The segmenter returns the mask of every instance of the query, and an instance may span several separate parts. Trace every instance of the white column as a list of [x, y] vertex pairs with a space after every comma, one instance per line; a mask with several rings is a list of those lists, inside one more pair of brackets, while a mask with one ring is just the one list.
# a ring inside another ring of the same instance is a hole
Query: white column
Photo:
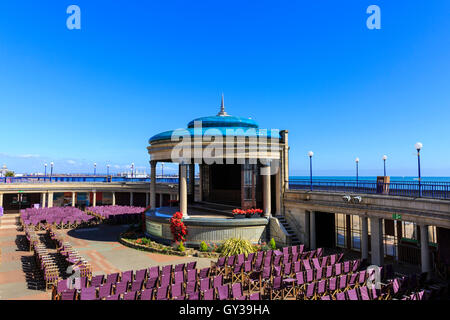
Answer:
[[0, 193], [0, 207], [3, 207], [3, 193]]
[[133, 192], [130, 192], [130, 206], [133, 206], [134, 201], [133, 196]]
[[155, 209], [156, 207], [156, 166], [157, 162], [155, 161], [150, 161], [151, 167], [151, 175], [150, 194], [150, 203], [151, 209]]
[[310, 250], [315, 250], [316, 248], [316, 228], [315, 217], [315, 213], [314, 211], [310, 211]]
[[72, 192], [72, 207], [75, 207], [76, 203], [76, 193], [74, 192]]
[[54, 207], [53, 206], [53, 192], [49, 192], [48, 195], [48, 208]]
[[361, 258], [364, 259], [368, 259], [368, 218], [366, 217], [361, 217]]
[[187, 211], [187, 178], [186, 180], [187, 172], [187, 166], [183, 164], [180, 164], [180, 175], [179, 179], [180, 197], [180, 210], [183, 215], [183, 217], [187, 217], [188, 216]]
[[263, 177], [263, 196], [264, 216], [266, 217], [270, 217], [271, 213], [271, 199], [270, 180], [271, 176], [270, 175], [270, 166], [265, 166], [261, 167], [261, 173]]
[[41, 207], [44, 208], [46, 207], [46, 195], [47, 195], [44, 191], [41, 195]]
[[382, 223], [382, 218], [370, 217], [371, 231], [371, 263], [375, 265], [382, 266], [384, 262], [384, 251]]
[[112, 192], [112, 205], [115, 206], [116, 204], [116, 196], [115, 192]]
[[430, 259], [429, 244], [428, 237], [429, 239], [428, 226], [426, 225], [420, 225], [420, 233], [421, 253], [421, 264], [422, 272], [427, 272], [431, 271]]
[[93, 202], [92, 206], [95, 207], [96, 207], [96, 190], [93, 190]]

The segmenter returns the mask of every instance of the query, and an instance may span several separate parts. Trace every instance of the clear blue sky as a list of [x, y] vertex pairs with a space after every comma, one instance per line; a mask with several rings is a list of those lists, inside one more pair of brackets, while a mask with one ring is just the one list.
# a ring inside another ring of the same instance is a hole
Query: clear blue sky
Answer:
[[[160, 131], [183, 127], [195, 117], [217, 114], [222, 91], [228, 111], [231, 115], [253, 117], [262, 127], [288, 129], [290, 133], [290, 159], [291, 175], [308, 174], [307, 151], [314, 150], [314, 167], [316, 175], [346, 175], [354, 173], [354, 158], [360, 157], [360, 176], [382, 174], [382, 154], [388, 154], [388, 175], [416, 175], [415, 141], [423, 142], [422, 163], [424, 176], [450, 176], [450, 0], [418, 1], [209, 1], [140, 1], [32, 0], [26, 1], [3, 1], [0, 6], [0, 162], [19, 172], [42, 171], [43, 162], [55, 161], [55, 172], [92, 172], [92, 162], [97, 162], [100, 173], [105, 171], [106, 161], [120, 171], [132, 162], [139, 168], [148, 168], [147, 140]], [[66, 8], [73, 3], [81, 7], [81, 30], [68, 30]], [[381, 7], [381, 30], [368, 30], [366, 8], [373, 3]]]

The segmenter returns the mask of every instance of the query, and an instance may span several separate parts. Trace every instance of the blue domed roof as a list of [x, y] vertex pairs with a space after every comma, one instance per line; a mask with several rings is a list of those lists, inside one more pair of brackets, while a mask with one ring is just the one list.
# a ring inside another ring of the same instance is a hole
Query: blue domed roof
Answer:
[[188, 128], [194, 128], [194, 122], [201, 122], [202, 127], [231, 127], [254, 128], [258, 128], [258, 124], [253, 119], [233, 116], [226, 115], [228, 116], [215, 115], [217, 116], [211, 116], [203, 117], [195, 119], [188, 123]]

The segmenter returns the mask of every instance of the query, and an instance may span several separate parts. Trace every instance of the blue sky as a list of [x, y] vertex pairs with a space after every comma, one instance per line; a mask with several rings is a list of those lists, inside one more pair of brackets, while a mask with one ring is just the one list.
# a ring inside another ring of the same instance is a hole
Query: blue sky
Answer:
[[[445, 0], [423, 1], [201, 1], [140, 1], [136, 0], [94, 1], [29, 1], [1, 2], [0, 10], [0, 162], [19, 172], [42, 171], [43, 163], [55, 161], [55, 172], [92, 172], [92, 163], [97, 162], [99, 172], [105, 171], [107, 161], [120, 172], [132, 162], [139, 168], [148, 168], [147, 139], [160, 131], [183, 127], [193, 118], [217, 113], [223, 91], [228, 113], [238, 116], [253, 117], [262, 127], [288, 129], [290, 133], [290, 168], [293, 175], [308, 174], [307, 151], [314, 150], [314, 172], [318, 175], [353, 175], [354, 159], [360, 157], [360, 176], [382, 174], [382, 154], [388, 154], [388, 175], [416, 175], [415, 141], [423, 142], [422, 164], [424, 176], [450, 176], [450, 14], [450, 2]], [[366, 9], [371, 3], [381, 7], [381, 30], [368, 30]], [[68, 30], [66, 8], [75, 3], [81, 8], [81, 30]]]

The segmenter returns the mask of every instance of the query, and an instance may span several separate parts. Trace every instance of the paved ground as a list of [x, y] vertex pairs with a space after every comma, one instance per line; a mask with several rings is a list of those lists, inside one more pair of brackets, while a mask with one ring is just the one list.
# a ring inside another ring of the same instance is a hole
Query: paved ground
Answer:
[[[117, 242], [117, 237], [119, 233], [127, 229], [127, 226], [113, 226], [103, 225], [95, 228], [75, 230], [70, 230], [66, 232], [67, 239], [78, 252], [92, 264], [94, 275], [130, 270], [135, 270], [157, 265], [175, 264], [196, 261], [198, 268], [209, 266], [211, 260], [203, 258], [170, 256], [140, 251], [126, 247]], [[2, 218], [0, 229], [0, 299], [50, 299], [51, 295], [50, 290], [46, 291], [29, 288], [31, 284], [25, 272], [33, 259], [33, 254], [25, 250], [21, 244], [24, 234], [14, 227], [15, 217], [8, 215]]]

